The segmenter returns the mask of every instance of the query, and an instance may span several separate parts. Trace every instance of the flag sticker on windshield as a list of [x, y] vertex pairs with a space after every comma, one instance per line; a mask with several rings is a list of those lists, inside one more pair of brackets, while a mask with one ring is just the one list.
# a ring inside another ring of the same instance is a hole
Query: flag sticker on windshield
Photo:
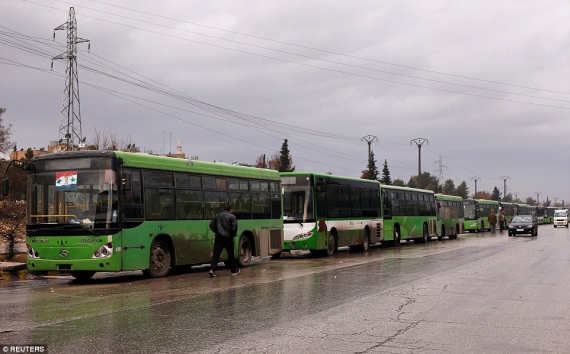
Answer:
[[69, 171], [65, 172], [56, 172], [56, 182], [55, 184], [56, 190], [76, 190], [77, 184], [77, 171]]

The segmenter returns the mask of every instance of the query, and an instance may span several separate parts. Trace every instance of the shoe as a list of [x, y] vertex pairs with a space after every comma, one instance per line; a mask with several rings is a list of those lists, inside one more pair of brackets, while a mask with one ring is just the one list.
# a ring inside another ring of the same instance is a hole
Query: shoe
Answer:
[[213, 270], [210, 270], [209, 272], [209, 276], [212, 277], [212, 278], [216, 276]]
[[236, 275], [240, 273], [240, 269], [237, 269], [235, 273], [233, 272], [232, 271], [231, 275]]

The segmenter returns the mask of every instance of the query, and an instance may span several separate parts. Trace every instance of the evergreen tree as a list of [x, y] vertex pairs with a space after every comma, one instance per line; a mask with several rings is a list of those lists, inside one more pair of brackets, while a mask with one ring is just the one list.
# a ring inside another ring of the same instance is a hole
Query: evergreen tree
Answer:
[[380, 180], [381, 183], [387, 185], [391, 185], [392, 183], [391, 177], [390, 176], [390, 172], [388, 168], [387, 162], [385, 159], [382, 172], [382, 177]]
[[455, 195], [462, 197], [463, 199], [467, 199], [469, 195], [469, 189], [466, 182], [464, 181], [456, 188], [455, 193]]
[[34, 156], [33, 154], [33, 150], [30, 148], [29, 147], [26, 151], [25, 156], [25, 158], [27, 161], [31, 161]]
[[376, 165], [376, 161], [374, 158], [374, 154], [372, 150], [370, 153], [370, 157], [368, 162], [365, 179], [374, 180], [378, 180], [379, 174], [380, 174], [378, 169]]
[[447, 180], [446, 180], [443, 186], [443, 194], [450, 195], [454, 195], [455, 191], [455, 185], [453, 181], [454, 180], [449, 179]]
[[285, 138], [281, 148], [280, 155], [279, 163], [279, 167], [278, 171], [281, 172], [294, 172], [295, 168], [292, 164], [292, 160], [288, 146], [288, 140], [286, 139]]
[[491, 194], [491, 200], [501, 201], [501, 195], [502, 194], [499, 189], [495, 186]]

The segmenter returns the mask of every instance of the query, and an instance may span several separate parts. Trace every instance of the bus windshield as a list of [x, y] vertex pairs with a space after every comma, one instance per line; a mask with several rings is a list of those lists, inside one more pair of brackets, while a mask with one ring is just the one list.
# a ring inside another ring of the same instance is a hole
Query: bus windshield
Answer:
[[118, 206], [117, 179], [115, 171], [111, 168], [111, 160], [107, 158], [84, 158], [71, 161], [52, 160], [42, 161], [34, 165], [36, 172], [30, 174], [30, 197], [28, 203], [28, 227], [38, 227], [42, 224], [56, 224], [81, 225], [89, 229], [100, 228], [107, 228], [116, 226], [118, 215]]
[[476, 220], [477, 218], [476, 207], [474, 202], [469, 200], [465, 200], [464, 203], [464, 219], [467, 220]]
[[313, 188], [311, 184], [311, 178], [308, 176], [291, 176], [289, 177], [282, 177], [283, 197], [283, 217], [284, 223], [309, 222], [314, 221]]

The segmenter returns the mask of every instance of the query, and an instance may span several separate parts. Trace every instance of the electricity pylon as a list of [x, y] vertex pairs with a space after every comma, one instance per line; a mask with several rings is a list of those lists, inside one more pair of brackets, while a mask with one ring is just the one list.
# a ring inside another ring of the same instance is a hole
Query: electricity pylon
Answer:
[[77, 68], [77, 43], [89, 42], [88, 51], [90, 48], [90, 40], [79, 38], [77, 36], [77, 23], [75, 16], [74, 8], [70, 6], [69, 16], [68, 21], [54, 29], [53, 39], [55, 40], [55, 30], [67, 30], [67, 52], [60, 54], [52, 59], [52, 69], [53, 67], [53, 60], [65, 60], [67, 63], [65, 85], [62, 101], [62, 108], [60, 114], [59, 136], [58, 143], [66, 143], [66, 150], [74, 150], [75, 146], [75, 141], [77, 141], [77, 146], [81, 146], [85, 141], [82, 135], [81, 124], [79, 90]]

